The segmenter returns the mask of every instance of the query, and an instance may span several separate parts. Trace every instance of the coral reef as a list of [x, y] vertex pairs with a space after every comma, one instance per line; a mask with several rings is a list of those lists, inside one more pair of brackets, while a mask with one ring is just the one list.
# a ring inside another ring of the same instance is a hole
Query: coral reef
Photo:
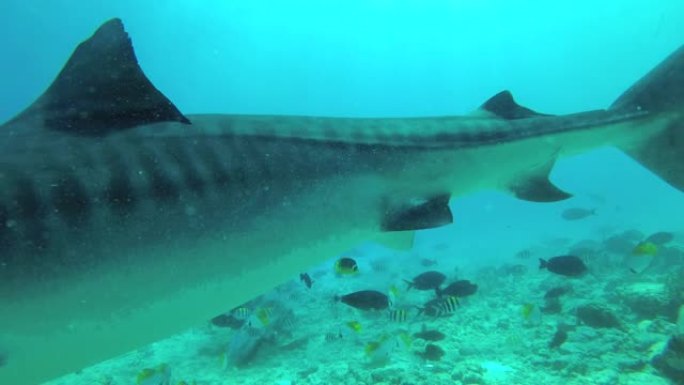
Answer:
[[665, 283], [659, 282], [637, 282], [619, 286], [616, 290], [619, 297], [626, 306], [635, 314], [646, 319], [652, 319], [662, 315], [667, 315], [671, 306], [671, 301], [670, 292]]
[[684, 383], [684, 337], [676, 335], [670, 338], [662, 352], [653, 358], [652, 365], [660, 370], [665, 375], [677, 383]]

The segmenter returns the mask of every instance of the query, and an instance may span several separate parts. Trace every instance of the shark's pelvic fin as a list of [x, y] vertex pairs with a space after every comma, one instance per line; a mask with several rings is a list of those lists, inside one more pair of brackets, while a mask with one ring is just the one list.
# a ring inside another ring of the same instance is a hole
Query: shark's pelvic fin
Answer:
[[520, 119], [543, 116], [550, 116], [548, 115], [539, 113], [516, 103], [512, 95], [507, 89], [498, 93], [486, 101], [479, 109], [494, 115], [499, 118], [509, 120]]
[[556, 157], [554, 157], [546, 163], [527, 172], [521, 175], [517, 178], [509, 185], [509, 190], [519, 199], [534, 202], [555, 202], [564, 200], [570, 198], [572, 195], [556, 187], [549, 179], [549, 175], [555, 163]]
[[101, 135], [142, 124], [166, 121], [190, 122], [147, 78], [139, 66], [129, 37], [120, 19], [112, 19], [101, 26], [92, 36], [77, 47], [57, 77], [46, 91], [30, 106], [9, 123], [27, 119], [41, 119], [45, 127], [80, 135]]
[[428, 229], [443, 226], [453, 222], [453, 217], [448, 205], [450, 194], [441, 194], [425, 199], [419, 199], [402, 202], [394, 202], [385, 204], [385, 214], [381, 222], [381, 230], [386, 231], [398, 231]]

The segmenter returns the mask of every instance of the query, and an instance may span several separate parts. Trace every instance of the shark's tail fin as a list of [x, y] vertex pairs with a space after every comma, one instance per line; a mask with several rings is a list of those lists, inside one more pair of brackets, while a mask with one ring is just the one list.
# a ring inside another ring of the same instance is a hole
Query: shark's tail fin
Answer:
[[646, 137], [637, 144], [633, 144], [623, 150], [643, 165], [674, 187], [684, 192], [684, 46], [683, 45], [631, 87], [612, 104], [611, 110], [630, 112], [639, 111], [644, 111], [653, 117], [648, 124], [656, 124], [664, 126], [659, 130], [654, 130], [652, 135]]
[[677, 109], [681, 111], [684, 104], [684, 44], [638, 81], [618, 98], [611, 106], [610, 109], [615, 110], [623, 110], [627, 111], [642, 110], [652, 112]]

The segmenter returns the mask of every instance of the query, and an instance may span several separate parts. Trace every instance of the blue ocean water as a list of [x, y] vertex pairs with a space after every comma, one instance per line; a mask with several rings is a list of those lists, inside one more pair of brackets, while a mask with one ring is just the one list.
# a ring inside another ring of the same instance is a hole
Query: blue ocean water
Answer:
[[541, 1], [435, 1], [428, 4], [418, 1], [201, 1], [172, 1], [145, 3], [129, 0], [113, 2], [65, 0], [28, 2], [9, 0], [0, 3], [0, 37], [3, 49], [0, 90], [0, 120], [5, 120], [17, 113], [45, 89], [76, 45], [105, 19], [122, 17], [135, 43], [136, 52], [146, 75], [186, 113], [221, 112], [363, 116], [408, 116], [456, 114], [470, 111], [501, 89], [510, 89], [522, 104], [551, 113], [564, 113], [605, 107], [627, 87], [681, 43], [679, 31], [684, 13], [684, 5], [676, 1], [567, 1], [552, 4]]
[[[519, 103], [539, 111], [558, 114], [605, 108], [637, 79], [682, 44], [681, 26], [684, 22], [684, 3], [677, 1], [585, 1], [563, 2], [525, 1], [368, 1], [202, 1], [137, 2], [133, 1], [4, 1], [0, 5], [0, 122], [9, 119], [33, 101], [53, 79], [74, 47], [109, 17], [122, 17], [132, 38], [142, 68], [154, 84], [185, 113], [237, 113], [374, 117], [450, 115], [469, 113], [501, 89], [511, 90]], [[558, 162], [551, 180], [577, 196], [563, 203], [539, 204], [521, 202], [499, 192], [488, 191], [451, 200], [456, 222], [451, 226], [419, 234], [415, 248], [416, 255], [436, 255], [435, 244], [449, 244], [447, 250], [471, 271], [509, 261], [512, 250], [522, 250], [543, 238], [596, 238], [598, 233], [635, 228], [646, 234], [663, 230], [682, 232], [681, 218], [684, 214], [684, 196], [617, 150], [605, 148]], [[570, 222], [559, 219], [563, 209], [577, 207], [596, 208], [599, 214], [588, 221]]]

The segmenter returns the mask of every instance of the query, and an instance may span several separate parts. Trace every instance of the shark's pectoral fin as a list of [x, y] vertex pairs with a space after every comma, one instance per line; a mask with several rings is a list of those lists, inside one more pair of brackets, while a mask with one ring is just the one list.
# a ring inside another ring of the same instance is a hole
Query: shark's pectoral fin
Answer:
[[385, 202], [384, 216], [381, 221], [381, 231], [398, 231], [428, 229], [443, 226], [453, 222], [453, 217], [448, 205], [450, 194], [441, 194], [425, 199], [424, 198], [398, 202], [394, 201], [389, 201]]
[[512, 95], [508, 90], [503, 90], [486, 101], [479, 109], [502, 119], [511, 120], [529, 118], [543, 116], [551, 116], [546, 114], [542, 114], [520, 105], [516, 103]]
[[18, 123], [25, 119], [32, 121], [39, 119], [44, 127], [74, 134], [94, 136], [103, 135], [118, 130], [149, 123], [171, 121], [190, 123], [188, 119], [149, 81], [139, 66], [129, 37], [120, 19], [113, 19], [103, 24], [89, 39], [79, 45], [52, 84], [33, 104], [8, 123]]
[[534, 202], [552, 202], [561, 201], [570, 198], [572, 195], [555, 186], [549, 179], [549, 175], [555, 163], [555, 156], [550, 161], [538, 167], [532, 169], [514, 179], [508, 186], [508, 190], [512, 192], [518, 199]]

